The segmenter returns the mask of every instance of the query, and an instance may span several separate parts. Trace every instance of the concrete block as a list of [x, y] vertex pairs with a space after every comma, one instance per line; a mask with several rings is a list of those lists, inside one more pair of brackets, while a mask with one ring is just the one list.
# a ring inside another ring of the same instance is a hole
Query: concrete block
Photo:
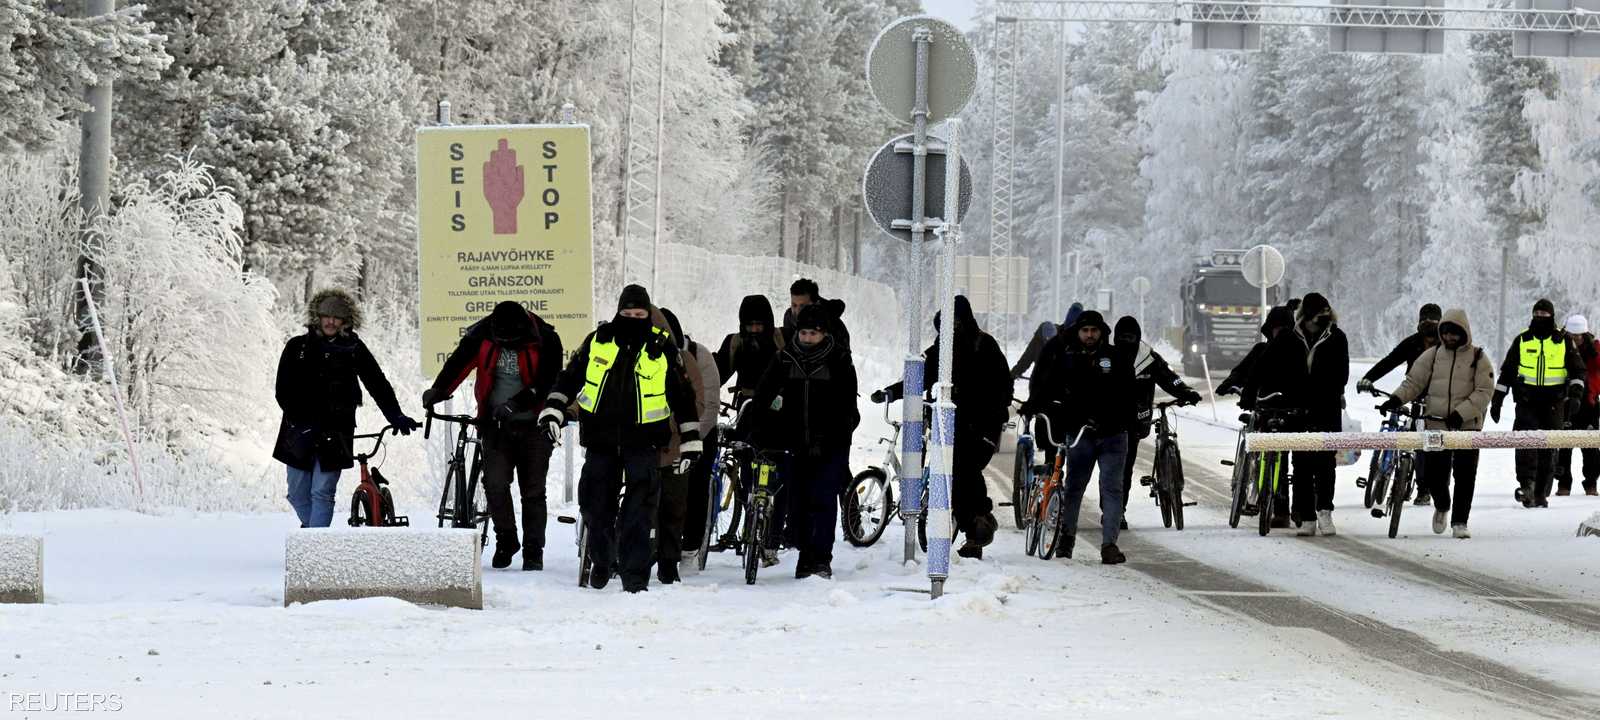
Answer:
[[290, 532], [286, 541], [284, 605], [324, 600], [393, 597], [415, 603], [477, 609], [482, 609], [482, 571], [478, 532], [472, 529], [390, 528], [346, 528], [302, 529]]
[[15, 534], [0, 534], [0, 604], [11, 603], [40, 603], [44, 602], [43, 577], [43, 538], [38, 536]]

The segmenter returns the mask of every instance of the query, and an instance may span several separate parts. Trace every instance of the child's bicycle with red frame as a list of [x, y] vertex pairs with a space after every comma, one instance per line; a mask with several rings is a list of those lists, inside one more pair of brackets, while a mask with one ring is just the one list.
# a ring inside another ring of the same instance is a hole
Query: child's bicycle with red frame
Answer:
[[369, 467], [369, 461], [380, 452], [385, 434], [397, 432], [393, 426], [386, 426], [377, 433], [354, 435], [352, 440], [375, 440], [370, 453], [358, 453], [354, 457], [359, 465], [360, 481], [352, 495], [349, 525], [353, 527], [369, 526], [373, 527], [398, 526], [409, 526], [409, 517], [396, 515], [394, 502], [387, 481], [376, 466]]

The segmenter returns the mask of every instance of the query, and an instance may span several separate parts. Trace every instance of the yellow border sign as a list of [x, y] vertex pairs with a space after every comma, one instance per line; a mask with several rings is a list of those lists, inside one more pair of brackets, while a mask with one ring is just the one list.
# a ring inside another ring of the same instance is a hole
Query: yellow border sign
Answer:
[[594, 328], [590, 133], [588, 126], [576, 125], [424, 127], [417, 131], [418, 255], [422, 371], [431, 379], [471, 325], [485, 317], [500, 301], [516, 301], [555, 326], [568, 353]]

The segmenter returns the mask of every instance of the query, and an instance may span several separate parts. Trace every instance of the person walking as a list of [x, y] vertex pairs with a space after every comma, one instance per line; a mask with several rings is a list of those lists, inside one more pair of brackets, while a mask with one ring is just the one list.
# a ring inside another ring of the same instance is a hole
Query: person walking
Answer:
[[[1494, 390], [1493, 369], [1483, 350], [1471, 343], [1470, 325], [1465, 310], [1453, 309], [1443, 313], [1437, 329], [1439, 341], [1416, 358], [1399, 388], [1379, 409], [1386, 412], [1397, 410], [1420, 397], [1426, 397], [1425, 414], [1446, 419], [1425, 421], [1428, 430], [1480, 431]], [[1434, 510], [1432, 529], [1437, 534], [1443, 534], [1447, 522], [1455, 538], [1469, 539], [1468, 523], [1474, 495], [1479, 452], [1475, 449], [1427, 452], [1428, 460], [1422, 464], [1423, 487], [1432, 497]], [[1449, 488], [1452, 470], [1455, 478], [1454, 498]]]
[[[1571, 430], [1594, 430], [1600, 422], [1600, 374], [1600, 362], [1595, 361], [1600, 352], [1600, 344], [1591, 331], [1585, 315], [1577, 314], [1568, 318], [1564, 328], [1585, 365], [1585, 391], [1581, 408], [1576, 415], [1568, 418], [1566, 424]], [[1597, 496], [1597, 481], [1600, 477], [1600, 448], [1583, 448], [1580, 453], [1582, 460], [1582, 487], [1586, 495]], [[1555, 469], [1557, 485], [1555, 495], [1566, 496], [1571, 494], [1573, 479], [1571, 449], [1562, 449], [1558, 451]]]
[[[1294, 327], [1270, 342], [1241, 392], [1241, 407], [1260, 409], [1266, 407], [1304, 410], [1306, 420], [1298, 430], [1309, 432], [1341, 432], [1344, 392], [1349, 375], [1348, 342], [1326, 297], [1314, 292], [1303, 297]], [[1336, 535], [1333, 521], [1335, 456], [1332, 451], [1296, 452], [1292, 454], [1293, 474], [1292, 514], [1300, 536]]]
[[[1542, 298], [1535, 303], [1528, 329], [1514, 338], [1505, 355], [1490, 407], [1490, 417], [1498, 423], [1504, 400], [1509, 394], [1517, 404], [1513, 430], [1561, 430], [1563, 417], [1576, 416], [1581, 409], [1587, 370], [1579, 353], [1555, 324], [1553, 302]], [[1527, 508], [1546, 508], [1553, 478], [1555, 454], [1553, 450], [1520, 450], [1516, 452], [1517, 499]]]
[[840, 493], [849, 477], [848, 465], [852, 436], [860, 421], [857, 399], [857, 377], [850, 351], [836, 343], [829, 333], [832, 318], [825, 309], [814, 305], [802, 307], [795, 320], [794, 342], [783, 349], [764, 376], [740, 425], [758, 447], [789, 451], [789, 456], [779, 469], [779, 494], [787, 497], [773, 523], [774, 536], [789, 536], [798, 550], [795, 578], [832, 578], [832, 557]]
[[[483, 486], [495, 535], [495, 549], [491, 564], [496, 569], [508, 568], [515, 553], [522, 552], [523, 571], [542, 571], [547, 521], [547, 476], [554, 445], [537, 426], [536, 420], [561, 368], [563, 348], [556, 328], [515, 301], [499, 302], [490, 315], [470, 326], [421, 399], [426, 408], [451, 396], [469, 375], [475, 375], [474, 391], [483, 468]], [[520, 538], [511, 491], [514, 478], [518, 486], [523, 519]]]
[[652, 562], [651, 539], [660, 490], [658, 471], [661, 450], [673, 441], [669, 419], [678, 421], [680, 438], [680, 473], [699, 456], [702, 446], [698, 430], [699, 405], [682, 367], [682, 360], [668, 332], [651, 325], [653, 306], [646, 288], [630, 284], [620, 293], [615, 316], [587, 336], [560, 374], [537, 420], [553, 443], [567, 420], [568, 406], [576, 406], [580, 443], [586, 450], [579, 483], [580, 510], [587, 530], [588, 554], [591, 559], [590, 588], [604, 589], [611, 577], [614, 560], [620, 567], [624, 591], [635, 593], [647, 590]]
[[275, 397], [283, 414], [272, 457], [287, 466], [287, 498], [303, 528], [325, 528], [331, 526], [338, 481], [343, 470], [353, 466], [353, 442], [357, 409], [362, 403], [362, 386], [370, 394], [390, 425], [405, 436], [420, 426], [402, 412], [392, 387], [368, 348], [357, 334], [362, 318], [358, 305], [350, 294], [338, 289], [326, 289], [315, 293], [309, 301], [306, 332], [289, 339], [282, 352], [276, 372]]

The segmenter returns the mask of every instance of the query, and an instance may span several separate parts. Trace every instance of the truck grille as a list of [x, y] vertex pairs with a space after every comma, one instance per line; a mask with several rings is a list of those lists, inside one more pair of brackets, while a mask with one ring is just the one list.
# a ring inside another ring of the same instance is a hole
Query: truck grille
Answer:
[[1211, 319], [1211, 339], [1210, 346], [1215, 350], [1231, 354], [1244, 355], [1259, 339], [1259, 325], [1255, 317], [1213, 317]]

